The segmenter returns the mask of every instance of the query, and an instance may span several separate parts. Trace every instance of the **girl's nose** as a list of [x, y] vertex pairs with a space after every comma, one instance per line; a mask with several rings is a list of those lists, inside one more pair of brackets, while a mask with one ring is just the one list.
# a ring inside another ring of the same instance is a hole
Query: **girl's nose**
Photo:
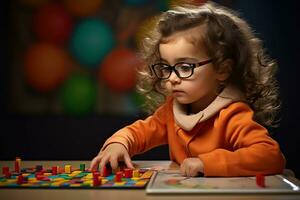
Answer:
[[172, 84], [176, 84], [180, 83], [181, 80], [173, 70], [169, 78], [168, 79]]

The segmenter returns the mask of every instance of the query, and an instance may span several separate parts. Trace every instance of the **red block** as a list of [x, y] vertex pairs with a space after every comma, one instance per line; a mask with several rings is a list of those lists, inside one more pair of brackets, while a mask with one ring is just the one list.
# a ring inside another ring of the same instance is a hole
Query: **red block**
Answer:
[[5, 166], [2, 168], [2, 174], [4, 174], [4, 175], [8, 173], [9, 171], [9, 167]]
[[57, 166], [53, 166], [52, 169], [52, 175], [57, 175]]
[[64, 173], [64, 168], [63, 167], [59, 167], [58, 173], [60, 174]]
[[122, 180], [122, 173], [123, 172], [120, 171], [116, 172], [115, 177], [115, 182], [121, 182]]
[[100, 186], [102, 184], [102, 180], [101, 177], [96, 177], [94, 178], [93, 179], [93, 186]]
[[48, 177], [42, 176], [44, 177], [40, 180], [45, 181], [50, 181], [50, 178]]
[[124, 168], [125, 178], [132, 178], [132, 176], [133, 170], [131, 169], [126, 168], [125, 170]]
[[100, 172], [96, 171], [93, 171], [92, 175], [93, 173], [93, 178], [98, 178], [100, 176]]
[[35, 177], [43, 175], [43, 172], [36, 172], [35, 175]]
[[20, 173], [20, 162], [16, 160], [15, 163], [15, 172]]
[[261, 187], [265, 187], [265, 176], [262, 174], [257, 174], [256, 177], [256, 182], [257, 186]]
[[5, 175], [6, 180], [7, 179], [11, 178], [11, 173], [9, 172], [8, 171]]
[[38, 180], [42, 180], [46, 177], [44, 175], [36, 174], [36, 179]]
[[17, 178], [17, 184], [22, 184], [24, 180], [24, 179], [23, 175], [19, 175]]

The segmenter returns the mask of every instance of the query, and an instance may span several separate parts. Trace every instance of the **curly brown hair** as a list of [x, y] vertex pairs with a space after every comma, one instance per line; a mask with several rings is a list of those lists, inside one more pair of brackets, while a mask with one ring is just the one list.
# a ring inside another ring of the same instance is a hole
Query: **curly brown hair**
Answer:
[[202, 25], [206, 26], [204, 36], [201, 38], [207, 50], [207, 54], [212, 58], [214, 67], [218, 70], [222, 62], [228, 59], [232, 60], [231, 74], [225, 84], [233, 84], [237, 87], [244, 93], [247, 102], [255, 112], [254, 117], [256, 121], [265, 126], [274, 127], [277, 122], [275, 117], [280, 108], [279, 89], [277, 81], [275, 77], [277, 66], [276, 62], [268, 57], [263, 48], [261, 40], [256, 37], [248, 24], [234, 11], [210, 2], [198, 7], [189, 5], [177, 6], [157, 17], [154, 29], [148, 32], [145, 36], [141, 46], [141, 54], [146, 64], [139, 71], [139, 79], [137, 87], [138, 91], [146, 96], [146, 108], [149, 113], [153, 112], [165, 99], [166, 96], [165, 89], [161, 80], [154, 76], [149, 67], [156, 62], [160, 61], [159, 46], [163, 38], [170, 36], [174, 33], [196, 27]]

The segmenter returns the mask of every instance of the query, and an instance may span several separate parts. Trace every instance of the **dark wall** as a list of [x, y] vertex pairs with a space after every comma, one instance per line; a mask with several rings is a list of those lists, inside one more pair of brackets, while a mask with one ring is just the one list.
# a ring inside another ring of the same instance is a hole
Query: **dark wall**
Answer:
[[242, 1], [234, 1], [234, 8], [242, 13], [242, 15], [250, 24], [254, 29], [258, 37], [262, 39], [269, 55], [277, 61], [279, 70], [278, 73], [278, 78], [280, 85], [281, 98], [282, 100], [281, 122], [279, 127], [273, 130], [273, 137], [278, 141], [287, 160], [287, 168], [294, 169], [299, 179], [300, 175], [300, 163], [298, 158], [300, 150], [299, 146], [300, 142], [300, 136], [298, 128], [300, 117], [299, 118], [300, 107], [299, 88], [299, 64], [300, 46], [299, 37], [300, 33], [299, 29], [300, 25], [299, 18], [299, 7], [295, 1], [262, 1], [258, 0], [248, 1], [244, 0]]
[[[106, 116], [90, 116], [81, 118], [50, 116], [43, 116], [39, 117], [35, 116], [15, 116], [9, 115], [2, 119], [3, 125], [0, 146], [0, 160], [9, 160], [14, 159], [17, 155], [26, 160], [90, 160], [97, 154], [101, 147], [101, 146], [109, 136], [120, 128], [136, 120], [134, 117]], [[145, 155], [134, 157], [137, 159], [146, 159], [151, 160], [168, 159], [167, 147], [165, 146], [154, 150]]]

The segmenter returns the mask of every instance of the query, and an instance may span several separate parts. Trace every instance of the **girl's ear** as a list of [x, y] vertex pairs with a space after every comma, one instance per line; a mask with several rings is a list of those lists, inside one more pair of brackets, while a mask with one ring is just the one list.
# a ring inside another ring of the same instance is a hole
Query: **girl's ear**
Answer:
[[221, 63], [217, 72], [218, 74], [218, 80], [220, 81], [224, 81], [228, 79], [231, 73], [232, 69], [233, 61], [231, 59], [227, 59], [225, 60]]

